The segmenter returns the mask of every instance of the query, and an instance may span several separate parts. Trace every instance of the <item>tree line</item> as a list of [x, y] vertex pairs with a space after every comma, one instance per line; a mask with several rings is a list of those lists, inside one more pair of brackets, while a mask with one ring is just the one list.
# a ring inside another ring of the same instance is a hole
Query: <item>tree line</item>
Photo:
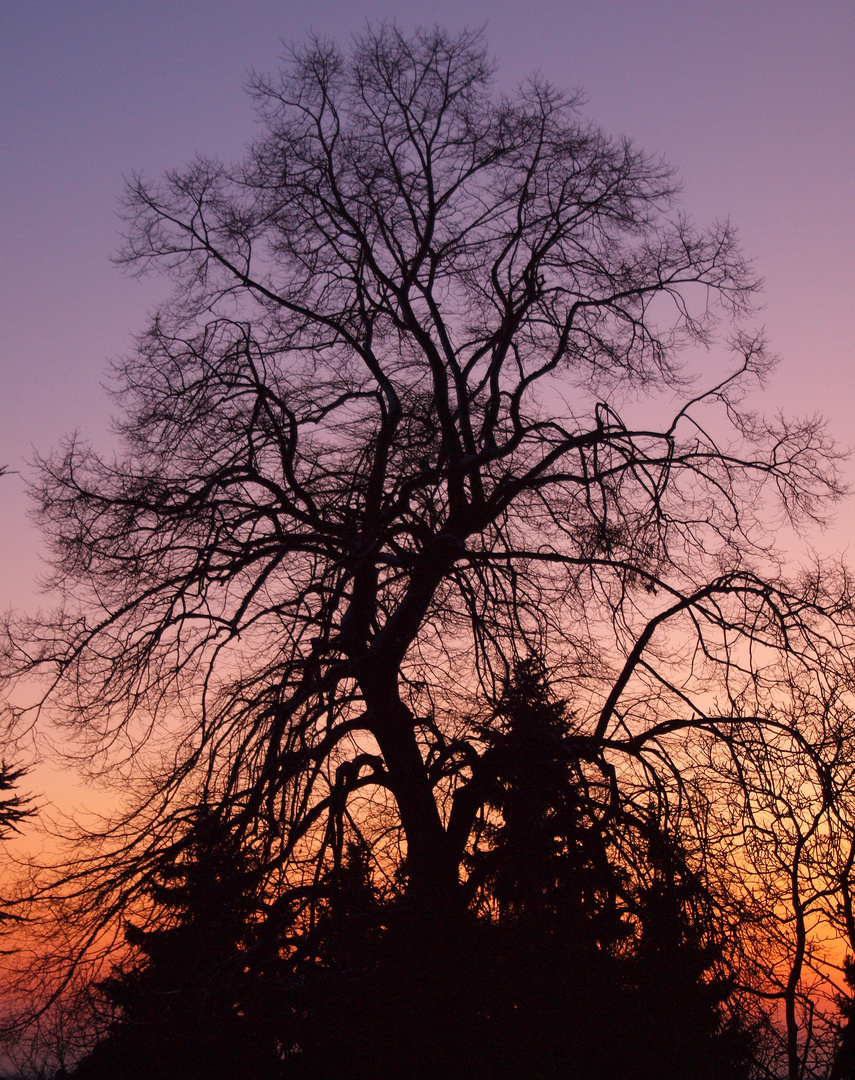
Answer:
[[[446, 926], [443, 941], [425, 934], [420, 914], [413, 911], [403, 876], [387, 882], [374, 866], [370, 844], [355, 827], [311, 889], [285, 889], [266, 905], [259, 887], [260, 869], [211, 808], [201, 808], [173, 862], [162, 866], [148, 887], [147, 922], [126, 924], [127, 955], [93, 991], [109, 1019], [103, 1039], [71, 1074], [81, 1080], [112, 1077], [243, 1077], [272, 1078], [489, 1076], [494, 1077], [747, 1077], [756, 1034], [726, 1003], [732, 989], [709, 899], [677, 837], [663, 831], [651, 815], [638, 817], [625, 808], [608, 815], [601, 794], [583, 783], [563, 745], [569, 718], [533, 662], [522, 662], [483, 735], [500, 762], [470, 856], [465, 919]], [[632, 862], [620, 856], [619, 844], [632, 851]]]
[[129, 355], [114, 365], [120, 451], [104, 458], [76, 437], [39, 462], [33, 495], [53, 559], [58, 610], [7, 621], [2, 650], [3, 680], [40, 687], [36, 704], [7, 705], [11, 725], [42, 725], [71, 762], [125, 792], [121, 810], [99, 827], [69, 831], [69, 857], [31, 868], [6, 905], [29, 921], [29, 949], [10, 960], [19, 1014], [8, 1022], [56, 1069], [93, 1077], [138, 1068], [155, 1041], [162, 1075], [230, 1076], [423, 1075], [786, 1077], [849, 1075], [835, 1027], [846, 947], [855, 948], [852, 902], [852, 595], [845, 568], [816, 564], [790, 573], [774, 542], [781, 523], [820, 522], [843, 492], [836, 451], [819, 421], [767, 420], [749, 406], [774, 365], [750, 320], [759, 284], [728, 223], [697, 229], [679, 207], [673, 170], [583, 119], [578, 99], [537, 78], [501, 95], [480, 35], [369, 27], [347, 55], [323, 39], [290, 50], [278, 75], [252, 79], [262, 132], [236, 166], [202, 158], [154, 183], [136, 176], [126, 191], [124, 264], [134, 273], [164, 272], [175, 286]]

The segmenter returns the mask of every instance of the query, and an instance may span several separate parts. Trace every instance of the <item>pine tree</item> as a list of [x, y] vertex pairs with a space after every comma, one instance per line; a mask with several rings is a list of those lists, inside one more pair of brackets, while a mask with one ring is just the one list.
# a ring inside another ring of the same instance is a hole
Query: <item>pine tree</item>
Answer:
[[106, 1039], [80, 1065], [74, 1075], [81, 1080], [121, 1076], [125, 1080], [231, 1080], [251, 1076], [260, 1080], [276, 1074], [273, 1053], [258, 1039], [244, 1010], [246, 956], [253, 939], [253, 920], [255, 912], [254, 877], [249, 857], [240, 849], [220, 817], [200, 810], [187, 837], [177, 848], [174, 861], [159, 868], [147, 889], [152, 914], [145, 924], [129, 923], [124, 932], [132, 956], [98, 987], [106, 1002], [119, 1013]]
[[501, 921], [572, 924], [574, 934], [593, 936], [601, 945], [622, 933], [613, 906], [620, 875], [609, 856], [609, 839], [599, 792], [566, 746], [572, 720], [565, 703], [553, 698], [541, 663], [536, 657], [520, 662], [501, 700], [494, 723], [482, 730], [491, 751], [497, 780], [487, 802], [501, 815], [501, 824], [488, 825], [486, 832], [493, 844], [482, 858], [482, 869]]
[[0, 838], [4, 838], [12, 831], [17, 831], [20, 823], [33, 813], [33, 808], [29, 800], [14, 792], [20, 780], [24, 774], [24, 770], [11, 768], [4, 760], [0, 765]]
[[[839, 1028], [837, 1049], [829, 1080], [855, 1080], [855, 1008], [855, 998], [849, 995], [840, 995], [838, 1001], [841, 1017]], [[844, 966], [844, 978], [850, 990], [855, 990], [855, 960], [847, 956]]]
[[[480, 899], [493, 913], [487, 948], [492, 960], [494, 993], [486, 996], [485, 1048], [494, 1050], [492, 1075], [591, 1080], [626, 1075], [638, 1080], [733, 1080], [747, 1075], [747, 1035], [725, 1024], [720, 1007], [729, 989], [712, 975], [720, 951], [711, 930], [709, 899], [699, 878], [692, 871], [678, 837], [665, 833], [654, 815], [647, 821], [611, 799], [605, 763], [586, 762], [574, 753], [572, 717], [564, 703], [553, 698], [543, 664], [532, 657], [519, 664], [484, 735], [497, 777], [488, 801], [494, 815], [479, 837], [488, 850], [476, 852], [472, 868]], [[633, 848], [634, 866], [628, 866], [620, 851]]]
[[637, 1035], [635, 1054], [636, 1075], [656, 1077], [660, 1080], [739, 1080], [749, 1075], [753, 1044], [750, 1030], [736, 1017], [727, 1018], [724, 1005], [732, 986], [719, 972], [723, 949], [715, 931], [710, 899], [698, 875], [691, 868], [681, 841], [652, 821], [639, 837], [648, 877], [636, 887], [633, 904], [638, 933], [627, 966], [628, 1003]]
[[326, 869], [317, 885], [314, 915], [281, 989], [290, 1005], [286, 1037], [280, 1040], [291, 1048], [286, 1074], [304, 1080], [326, 1080], [341, 1074], [354, 1078], [387, 1076], [389, 1033], [395, 1027], [394, 1013], [396, 1005], [380, 970], [388, 947], [387, 918], [389, 910], [373, 881], [369, 848], [358, 838], [344, 845], [342, 856]]
[[479, 910], [490, 912], [490, 924], [481, 927], [481, 950], [487, 959], [481, 974], [483, 1022], [481, 1056], [489, 1061], [492, 1075], [551, 1078], [607, 1076], [611, 1060], [602, 1040], [606, 1019], [613, 1016], [620, 988], [614, 951], [626, 932], [616, 906], [622, 875], [609, 855], [610, 840], [600, 801], [602, 794], [567, 747], [573, 719], [565, 703], [553, 697], [542, 663], [534, 656], [519, 663], [507, 685], [491, 721], [481, 729], [495, 778], [485, 801], [485, 823], [477, 839], [470, 880]]
[[[0, 765], [0, 840], [6, 840], [11, 833], [18, 832], [20, 824], [35, 812], [35, 807], [30, 799], [19, 795], [15, 790], [25, 770], [10, 768], [4, 760]], [[0, 928], [4, 929], [9, 925], [19, 921], [19, 917], [10, 911], [0, 909]]]

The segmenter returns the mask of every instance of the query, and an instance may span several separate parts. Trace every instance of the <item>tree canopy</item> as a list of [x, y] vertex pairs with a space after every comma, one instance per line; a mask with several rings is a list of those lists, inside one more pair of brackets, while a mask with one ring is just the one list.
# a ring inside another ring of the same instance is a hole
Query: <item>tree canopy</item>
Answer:
[[[323, 39], [290, 50], [280, 73], [251, 81], [261, 132], [237, 166], [202, 158], [154, 183], [137, 176], [127, 188], [123, 263], [135, 273], [166, 273], [175, 287], [114, 373], [120, 450], [104, 458], [77, 438], [40, 463], [37, 510], [52, 550], [61, 610], [10, 624], [3, 649], [7, 678], [44, 680], [36, 712], [64, 731], [71, 759], [132, 789], [123, 813], [26, 894], [65, 919], [75, 962], [96, 951], [114, 920], [146, 905], [152, 881], [199, 806], [214, 807], [252, 852], [265, 904], [303, 924], [355, 835], [376, 877], [394, 883], [412, 925], [436, 951], [465, 939], [464, 922], [480, 904], [484, 921], [531, 909], [507, 863], [515, 846], [545, 845], [536, 892], [569, 906], [613, 903], [611, 953], [635, 918], [650, 938], [655, 899], [708, 912], [751, 1016], [778, 1001], [786, 1014], [783, 1051], [792, 1080], [811, 1054], [803, 993], [817, 921], [844, 926], [851, 867], [850, 587], [844, 572], [817, 566], [788, 575], [774, 538], [780, 524], [820, 520], [841, 491], [834, 450], [819, 421], [768, 421], [748, 408], [772, 361], [748, 322], [759, 283], [728, 222], [698, 229], [680, 209], [672, 169], [583, 119], [580, 100], [537, 78], [501, 95], [480, 34], [421, 31], [409, 37], [389, 23], [367, 29], [347, 55]], [[550, 748], [537, 809], [496, 710], [534, 657], [567, 703], [534, 756]]]

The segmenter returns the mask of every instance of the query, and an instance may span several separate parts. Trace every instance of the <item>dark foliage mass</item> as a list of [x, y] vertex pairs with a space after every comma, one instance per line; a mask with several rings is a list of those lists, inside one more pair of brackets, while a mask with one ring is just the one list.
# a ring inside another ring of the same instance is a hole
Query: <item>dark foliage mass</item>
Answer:
[[7, 837], [9, 833], [17, 830], [22, 821], [34, 813], [34, 808], [30, 800], [18, 793], [19, 782], [24, 774], [24, 770], [12, 768], [4, 762], [0, 762], [0, 837]]
[[[215, 817], [200, 815], [191, 830], [177, 866], [165, 868], [151, 888], [153, 927], [128, 926], [125, 934], [133, 956], [95, 989], [119, 1013], [106, 1037], [72, 1074], [78, 1080], [237, 1077], [319, 1080], [335, 1076], [406, 1078], [473, 1075], [515, 1078], [736, 1078], [747, 1077], [753, 1039], [719, 1009], [729, 990], [719, 971], [720, 951], [702, 890], [686, 866], [679, 844], [647, 822], [640, 826], [646, 842], [636, 844], [639, 866], [619, 868], [596, 824], [597, 816], [562, 744], [567, 719], [532, 663], [523, 663], [503, 700], [500, 725], [491, 741], [501, 757], [494, 800], [502, 815], [485, 846], [468, 916], [436, 942], [400, 889], [383, 895], [374, 882], [368, 850], [360, 840], [348, 843], [339, 866], [328, 869], [317, 884], [315, 916], [308, 922], [275, 912], [264, 918], [253, 900], [259, 880]], [[632, 822], [614, 822], [614, 829], [632, 829]]]
[[74, 1071], [74, 1077], [161, 1077], [166, 1080], [194, 1077], [232, 1078], [270, 1075], [271, 1047], [264, 1048], [246, 1018], [238, 1010], [245, 954], [251, 941], [256, 875], [243, 854], [233, 848], [213, 817], [201, 810], [174, 864], [165, 864], [147, 889], [152, 919], [150, 926], [127, 923], [124, 933], [130, 956], [93, 989], [115, 1015], [108, 1035]]
[[59, 610], [10, 621], [2, 640], [2, 677], [28, 694], [8, 699], [11, 722], [45, 729], [79, 768], [123, 790], [123, 808], [100, 828], [67, 831], [69, 856], [29, 870], [14, 903], [30, 919], [28, 945], [9, 975], [32, 1056], [90, 1077], [135, 1068], [153, 1038], [166, 1076], [189, 1075], [617, 1077], [824, 1077], [834, 1052], [834, 966], [855, 942], [851, 887], [855, 829], [851, 595], [845, 570], [821, 565], [790, 573], [774, 542], [782, 528], [820, 520], [840, 493], [834, 450], [817, 419], [765, 421], [749, 404], [773, 366], [760, 337], [746, 328], [758, 283], [728, 223], [698, 229], [679, 208], [671, 169], [583, 120], [579, 101], [537, 78], [501, 95], [479, 34], [403, 33], [385, 24], [365, 31], [347, 56], [324, 40], [290, 51], [279, 75], [252, 79], [260, 133], [239, 165], [201, 159], [155, 183], [136, 177], [126, 195], [126, 267], [168, 275], [175, 288], [114, 372], [120, 448], [102, 457], [77, 438], [39, 463], [36, 506], [54, 557]]

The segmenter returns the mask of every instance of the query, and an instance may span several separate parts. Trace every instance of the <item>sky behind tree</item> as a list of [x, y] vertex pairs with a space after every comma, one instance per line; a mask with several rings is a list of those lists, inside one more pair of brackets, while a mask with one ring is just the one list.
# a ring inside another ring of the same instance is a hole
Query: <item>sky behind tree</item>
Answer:
[[[0, 268], [0, 367], [0, 463], [24, 474], [34, 448], [44, 453], [75, 428], [102, 447], [108, 442], [110, 405], [101, 388], [108, 360], [128, 351], [152, 304], [165, 293], [164, 281], [131, 281], [109, 262], [119, 243], [118, 205], [125, 178], [137, 170], [152, 178], [201, 154], [236, 160], [254, 134], [251, 105], [242, 90], [249, 70], [274, 70], [284, 41], [302, 42], [310, 31], [346, 42], [370, 20], [393, 18], [407, 31], [417, 25], [485, 26], [500, 88], [509, 88], [536, 71], [560, 87], [584, 90], [586, 115], [612, 135], [628, 134], [641, 148], [672, 161], [683, 179], [685, 208], [701, 224], [730, 216], [766, 285], [760, 321], [783, 362], [763, 400], [766, 412], [825, 413], [834, 436], [844, 445], [854, 444], [851, 415], [855, 392], [855, 180], [855, 86], [850, 71], [855, 48], [855, 9], [850, 1], [751, 3], [729, 0], [693, 7], [680, 0], [568, 0], [539, 3], [429, 0], [309, 3], [304, 0], [151, 0], [145, 4], [82, 0], [6, 0], [0, 4], [0, 72], [4, 141], [1, 163], [3, 259]], [[27, 519], [22, 475], [5, 476], [0, 491], [0, 605], [32, 605], [38, 537]], [[847, 505], [830, 534], [811, 538], [825, 551], [847, 547], [855, 512]]]
[[[5, 255], [0, 286], [4, 380], [0, 421], [0, 463], [14, 470], [0, 482], [1, 604], [32, 606], [39, 540], [24, 516], [25, 457], [48, 450], [74, 428], [103, 448], [109, 446], [108, 403], [100, 389], [108, 359], [133, 350], [132, 334], [168, 286], [161, 279], [134, 283], [109, 263], [120, 242], [116, 210], [126, 179], [138, 170], [150, 179], [201, 154], [237, 159], [254, 133], [250, 105], [241, 88], [251, 67], [262, 73], [276, 66], [281, 37], [302, 43], [310, 29], [346, 42], [366, 21], [395, 16], [405, 33], [420, 21], [459, 28], [484, 24], [501, 89], [536, 71], [559, 87], [581, 87], [587, 96], [586, 116], [612, 135], [630, 134], [645, 151], [672, 160], [684, 181], [685, 207], [702, 228], [717, 218], [732, 217], [767, 284], [765, 320], [773, 349], [785, 359], [763, 403], [767, 412], [828, 413], [832, 432], [845, 445], [851, 438], [853, 322], [852, 119], [851, 55], [855, 28], [851, 4], [711, 5], [695, 14], [683, 3], [577, 3], [493, 6], [480, 3], [325, 5], [252, 2], [57, 3], [37, 1], [1, 10], [6, 149], [2, 163]], [[830, 536], [813, 538], [824, 550], [846, 546], [855, 515], [849, 507]], [[118, 559], [124, 558], [135, 523], [129, 515], [120, 521]], [[342, 618], [334, 640], [344, 650], [357, 647]], [[427, 854], [439, 850], [429, 829], [412, 829]], [[630, 410], [653, 415], [661, 403], [644, 396]], [[132, 633], [116, 647], [117, 671], [130, 651]], [[434, 862], [424, 856], [420, 882], [428, 882]], [[451, 665], [439, 663], [431, 669], [441, 683]], [[421, 821], [410, 798], [408, 825]]]

